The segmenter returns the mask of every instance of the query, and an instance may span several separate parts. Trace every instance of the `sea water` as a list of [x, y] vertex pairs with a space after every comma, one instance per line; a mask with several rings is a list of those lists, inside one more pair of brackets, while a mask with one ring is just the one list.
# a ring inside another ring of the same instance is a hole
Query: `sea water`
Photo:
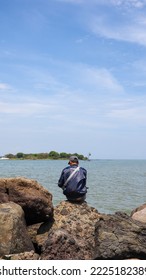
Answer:
[[[132, 210], [144, 203], [146, 203], [146, 160], [92, 160], [88, 161], [80, 161], [80, 166], [86, 168], [87, 172], [87, 181], [88, 191], [86, 200], [89, 205], [94, 207], [101, 213], [111, 214], [120, 211], [130, 214]], [[62, 193], [62, 190], [58, 187], [57, 183], [63, 168], [66, 167], [68, 162], [65, 160], [0, 160], [0, 178], [19, 177], [23, 177], [36, 180], [45, 188], [53, 194], [53, 205], [56, 206], [60, 202], [66, 198]]]

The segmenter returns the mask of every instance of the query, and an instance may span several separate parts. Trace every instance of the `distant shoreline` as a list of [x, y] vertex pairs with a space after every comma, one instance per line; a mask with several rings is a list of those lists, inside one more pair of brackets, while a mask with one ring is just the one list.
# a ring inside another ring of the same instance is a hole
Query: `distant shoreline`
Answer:
[[79, 160], [89, 160], [89, 158], [84, 156], [84, 155], [76, 153], [70, 154], [72, 153], [67, 153], [63, 152], [59, 153], [55, 151], [52, 151], [48, 153], [31, 153], [27, 154], [20, 152], [16, 154], [15, 155], [10, 153], [0, 157], [0, 160], [68, 160], [71, 155], [75, 155], [77, 156]]

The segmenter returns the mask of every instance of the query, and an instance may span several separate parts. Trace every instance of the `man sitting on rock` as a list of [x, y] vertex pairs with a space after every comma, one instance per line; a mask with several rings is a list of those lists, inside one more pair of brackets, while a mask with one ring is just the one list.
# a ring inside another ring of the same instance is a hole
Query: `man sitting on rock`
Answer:
[[87, 171], [83, 167], [79, 167], [79, 161], [77, 156], [71, 156], [68, 163], [70, 165], [69, 166], [63, 169], [59, 180], [58, 182], [58, 186], [63, 189], [63, 194], [66, 195], [66, 196], [69, 201], [76, 202], [81, 202], [85, 201], [86, 197], [87, 189], [86, 185], [87, 175]]

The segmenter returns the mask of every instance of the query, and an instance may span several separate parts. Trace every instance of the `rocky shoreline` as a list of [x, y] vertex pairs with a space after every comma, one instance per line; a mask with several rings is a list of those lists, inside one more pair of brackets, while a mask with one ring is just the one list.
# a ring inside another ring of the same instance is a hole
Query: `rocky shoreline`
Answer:
[[100, 213], [95, 208], [90, 206], [85, 202], [81, 204], [71, 203], [67, 201], [63, 201], [53, 208], [52, 194], [43, 187], [37, 181], [21, 177], [16, 178], [0, 178], [0, 259], [23, 260], [105, 260], [142, 259], [146, 260], [146, 203], [131, 211], [131, 215], [121, 212], [117, 212], [113, 215]]

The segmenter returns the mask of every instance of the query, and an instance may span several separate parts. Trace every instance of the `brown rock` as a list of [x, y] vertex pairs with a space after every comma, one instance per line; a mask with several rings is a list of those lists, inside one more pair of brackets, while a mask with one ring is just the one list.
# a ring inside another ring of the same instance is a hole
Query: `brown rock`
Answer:
[[[95, 208], [91, 207], [85, 202], [81, 204], [77, 203], [72, 203], [68, 201], [64, 201], [54, 208], [54, 221], [50, 227], [50, 223], [42, 224], [38, 230], [38, 234], [36, 238], [39, 248], [41, 248], [41, 255], [42, 259], [45, 255], [45, 259], [51, 259], [55, 256], [55, 259], [59, 259], [63, 257], [63, 259], [91, 259], [93, 258], [95, 243], [94, 244], [95, 232], [95, 225], [100, 216], [99, 212]], [[73, 243], [69, 250], [69, 245], [72, 239]], [[49, 235], [47, 234], [49, 229]], [[62, 240], [66, 240], [63, 242], [62, 244]], [[72, 248], [72, 254], [70, 253]], [[49, 249], [46, 247], [49, 246]], [[54, 248], [58, 248], [57, 250]]]
[[18, 205], [12, 202], [8, 203], [0, 204], [0, 256], [6, 255], [9, 254], [13, 254], [28, 251], [34, 250], [34, 248], [30, 238], [27, 232], [26, 225], [24, 218], [24, 213], [21, 207]]
[[97, 222], [95, 232], [95, 254], [94, 258], [97, 259], [132, 259], [130, 258], [146, 259], [146, 226], [143, 224], [133, 220], [129, 216], [124, 213], [117, 213], [114, 215], [103, 215], [101, 219]]
[[2, 195], [0, 197], [0, 203], [9, 202], [7, 201], [12, 201], [18, 204], [23, 208], [25, 215], [26, 222], [28, 225], [46, 221], [50, 218], [51, 218], [53, 214], [52, 196], [53, 195], [37, 182], [37, 181], [20, 177], [16, 178], [1, 178], [0, 181], [0, 191]]
[[131, 218], [140, 222], [145, 223], [146, 223], [146, 204], [144, 204], [135, 209], [131, 212]]
[[32, 250], [33, 251], [27, 252], [16, 254], [11, 254], [3, 256], [2, 260], [3, 259], [8, 260], [37, 260], [39, 259], [39, 255], [37, 254]]
[[43, 246], [42, 250], [43, 252], [41, 255], [41, 260], [49, 260], [47, 259], [54, 260], [65, 260], [80, 259], [80, 260], [84, 259], [84, 255], [83, 250], [82, 250], [80, 245], [77, 242], [67, 231], [62, 229], [57, 229], [59, 230], [54, 230], [50, 232], [47, 240]]

